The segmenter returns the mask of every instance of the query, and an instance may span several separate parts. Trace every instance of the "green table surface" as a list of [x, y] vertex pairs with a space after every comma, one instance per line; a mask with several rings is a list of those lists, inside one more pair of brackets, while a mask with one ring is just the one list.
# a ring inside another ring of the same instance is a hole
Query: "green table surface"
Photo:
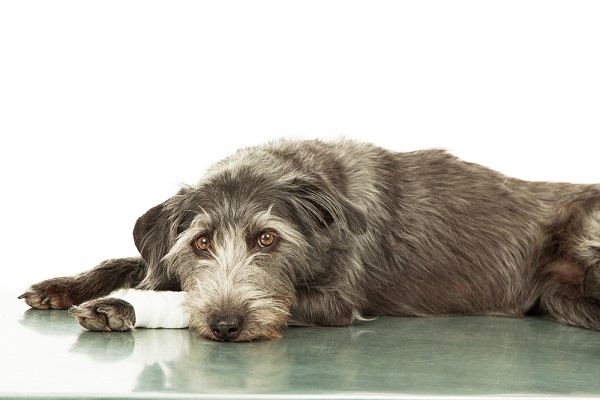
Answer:
[[0, 292], [2, 324], [0, 375], [0, 398], [152, 398], [323, 399], [453, 398], [510, 397], [600, 397], [600, 333], [553, 323], [537, 318], [518, 319], [489, 317], [407, 318], [384, 317], [345, 328], [288, 328], [280, 340], [237, 344], [215, 342], [197, 338], [186, 329], [140, 329], [135, 332], [86, 332], [64, 311], [30, 310], [16, 298], [19, 293]]

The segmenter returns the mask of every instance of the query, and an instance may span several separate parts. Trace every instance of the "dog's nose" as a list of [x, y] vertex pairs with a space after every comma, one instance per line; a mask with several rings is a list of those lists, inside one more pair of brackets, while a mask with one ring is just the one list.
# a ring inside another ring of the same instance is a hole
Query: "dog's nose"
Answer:
[[210, 328], [213, 334], [217, 339], [225, 341], [231, 341], [236, 339], [242, 331], [244, 320], [243, 316], [237, 313], [215, 313], [210, 316], [209, 323]]

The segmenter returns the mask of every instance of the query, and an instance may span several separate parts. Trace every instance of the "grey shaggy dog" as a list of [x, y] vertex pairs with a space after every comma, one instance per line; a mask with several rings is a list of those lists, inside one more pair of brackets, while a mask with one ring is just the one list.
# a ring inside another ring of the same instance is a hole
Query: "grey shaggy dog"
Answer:
[[534, 313], [562, 323], [600, 330], [600, 185], [530, 182], [510, 178], [479, 165], [464, 162], [439, 149], [397, 154], [372, 145], [345, 140], [332, 142], [280, 140], [263, 146], [247, 148], [214, 165], [197, 185], [183, 188], [174, 196], [150, 210], [136, 221], [133, 236], [141, 257], [109, 260], [78, 276], [51, 279], [34, 285], [22, 296], [31, 307], [65, 309], [77, 304], [74, 314], [87, 329], [108, 329], [109, 321], [125, 321], [114, 329], [130, 329], [136, 316], [132, 306], [120, 299], [100, 298], [119, 288], [135, 287], [152, 290], [186, 290], [185, 308], [191, 316], [190, 328], [204, 338], [229, 341], [243, 341], [278, 338], [287, 324], [343, 326], [371, 316], [503, 315], [520, 317]]

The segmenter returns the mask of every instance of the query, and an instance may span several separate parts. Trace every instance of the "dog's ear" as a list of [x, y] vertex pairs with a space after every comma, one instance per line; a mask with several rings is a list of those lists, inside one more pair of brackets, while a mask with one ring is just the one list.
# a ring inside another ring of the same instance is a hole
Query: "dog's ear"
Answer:
[[170, 247], [171, 237], [171, 222], [170, 213], [167, 207], [167, 202], [163, 202], [149, 210], [137, 220], [133, 232], [134, 242], [143, 259], [147, 262], [151, 262], [155, 260], [159, 260], [166, 255]]
[[367, 219], [364, 212], [349, 201], [346, 196], [331, 185], [327, 185], [323, 179], [303, 179], [297, 178], [292, 183], [291, 190], [294, 198], [298, 200], [294, 205], [298, 211], [306, 213], [321, 225], [330, 227], [333, 224], [345, 227], [353, 233], [360, 234], [365, 232], [367, 228]]
[[175, 196], [149, 210], [137, 220], [133, 232], [134, 242], [142, 258], [146, 263], [148, 268], [146, 277], [140, 286], [146, 289], [166, 290], [177, 285], [174, 281], [175, 277], [171, 277], [168, 270], [168, 265], [162, 260], [170, 250], [178, 233], [179, 220], [176, 203], [177, 196]]

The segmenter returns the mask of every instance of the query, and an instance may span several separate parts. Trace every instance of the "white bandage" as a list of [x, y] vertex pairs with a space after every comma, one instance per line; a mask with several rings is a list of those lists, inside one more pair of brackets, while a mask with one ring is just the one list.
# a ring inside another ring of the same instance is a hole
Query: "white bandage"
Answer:
[[185, 328], [189, 327], [189, 316], [183, 309], [182, 304], [185, 298], [185, 292], [160, 291], [130, 289], [126, 290], [119, 290], [112, 293], [108, 296], [119, 298], [128, 302], [134, 307], [136, 320], [134, 327], [153, 328]]

